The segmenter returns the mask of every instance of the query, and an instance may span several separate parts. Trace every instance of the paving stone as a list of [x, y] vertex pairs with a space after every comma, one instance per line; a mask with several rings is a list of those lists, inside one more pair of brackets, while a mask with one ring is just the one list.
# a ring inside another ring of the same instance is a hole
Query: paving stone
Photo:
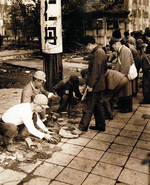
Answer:
[[117, 128], [113, 128], [113, 127], [106, 126], [106, 129], [104, 133], [108, 134], [117, 135], [118, 135], [121, 129]]
[[150, 124], [149, 122], [144, 130], [145, 133], [149, 133], [150, 135]]
[[118, 180], [124, 183], [126, 183], [132, 185], [148, 185], [148, 183], [149, 175], [135, 171], [128, 169], [124, 169], [119, 177], [119, 178]]
[[33, 179], [29, 180], [29, 181], [24, 183], [24, 185], [41, 185], [42, 182], [42, 185], [49, 185], [49, 184], [51, 180], [46, 178], [40, 177], [34, 177]]
[[92, 139], [84, 138], [78, 137], [80, 138], [72, 139], [68, 140], [67, 143], [78, 145], [83, 146], [87, 145], [87, 143]]
[[81, 185], [85, 178], [87, 177], [88, 173], [73, 169], [67, 168], [66, 168], [60, 173], [62, 174], [59, 174], [56, 178], [56, 180], [60, 181], [74, 185]]
[[118, 166], [123, 166], [127, 160], [128, 156], [119, 155], [114, 153], [110, 153], [109, 152], [105, 153], [103, 157], [102, 157], [100, 161], [103, 162], [111, 164]]
[[125, 137], [121, 137], [119, 136], [114, 140], [114, 144], [115, 143], [121, 144], [129, 146], [134, 146], [136, 144], [137, 140], [138, 139], [129, 138]]
[[113, 179], [117, 179], [117, 178], [119, 175], [122, 169], [122, 167], [117, 166], [104, 163], [100, 162], [99, 162], [92, 171], [91, 173], [94, 174], [99, 175]]
[[142, 132], [144, 128], [144, 126], [140, 126], [136, 125], [127, 124], [124, 129], [133, 131]]
[[146, 150], [138, 148], [134, 148], [133, 152], [131, 153], [131, 157], [134, 157], [138, 159], [144, 159], [142, 160], [146, 159], [148, 154], [149, 154], [149, 150]]
[[150, 150], [150, 142], [140, 140], [140, 142], [139, 140], [137, 144], [136, 147], [144, 149]]
[[9, 169], [7, 169], [1, 173], [0, 176], [0, 183], [3, 183], [1, 184], [16, 181], [18, 182], [19, 180], [19, 182], [24, 178], [26, 177], [26, 174], [21, 172], [14, 171]]
[[31, 173], [31, 171], [33, 171], [36, 167], [42, 163], [42, 161], [36, 161], [38, 162], [31, 164], [33, 163], [29, 164], [31, 163], [23, 163], [23, 162], [18, 165], [18, 168], [22, 169], [23, 171], [27, 173]]
[[18, 185], [16, 184], [20, 183], [20, 181], [12, 181], [14, 182], [10, 182], [3, 184], [6, 185]]
[[67, 164], [71, 162], [70, 161], [74, 158], [74, 156], [62, 153], [57, 152], [53, 154], [52, 157], [52, 158], [46, 160], [46, 162], [48, 162], [59, 165], [65, 166], [69, 165]]
[[105, 150], [103, 151], [107, 150], [110, 144], [110, 143], [97, 140], [93, 140], [95, 139], [91, 140], [86, 146], [87, 147], [100, 150]]
[[107, 150], [109, 151], [107, 152], [114, 153], [122, 155], [127, 155], [127, 156], [131, 153], [132, 149], [133, 148], [128, 146], [116, 144], [113, 144], [109, 147], [111, 148]]
[[125, 168], [126, 168], [140, 172], [145, 173], [149, 174], [147, 173], [149, 173], [149, 169], [147, 168], [149, 168], [149, 164], [142, 164], [143, 160], [137, 159], [130, 157], [129, 160], [128, 159], [126, 166], [125, 164]]
[[104, 151], [97, 150], [88, 148], [84, 148], [78, 155], [78, 157], [86, 158], [87, 159], [94, 160], [98, 161], [104, 153]]
[[144, 113], [146, 113], [144, 114], [149, 113], [150, 107], [150, 105], [148, 104], [141, 104], [140, 108], [139, 106], [138, 112]]
[[51, 185], [72, 185], [70, 184], [57, 181], [53, 181], [52, 180]]
[[114, 180], [100, 176], [92, 174], [90, 174], [83, 184], [84, 185], [114, 185], [115, 184], [115, 180]]
[[123, 129], [120, 133], [119, 135], [122, 136], [132, 138], [138, 139], [141, 133], [142, 132], [137, 132], [130, 130]]
[[107, 125], [107, 126], [112, 127], [119, 128], [123, 128], [126, 124], [127, 123], [123, 123], [122, 120], [118, 121], [119, 120], [111, 120]]
[[130, 113], [123, 114], [121, 113], [117, 113], [114, 118], [114, 120], [121, 120], [121, 122], [126, 123], [130, 118], [133, 113], [132, 112]]
[[141, 126], [145, 126], [147, 122], [143, 119], [138, 119], [134, 120], [136, 119], [132, 119], [127, 123], [129, 124]]
[[75, 157], [72, 162], [68, 165], [68, 167], [82, 171], [86, 172], [90, 172], [92, 170], [96, 163], [96, 161], [82, 158], [78, 157]]
[[90, 138], [90, 139], [94, 137], [96, 134], [97, 136], [98, 131], [96, 131], [89, 129], [88, 132], [84, 132], [80, 137], [86, 138]]
[[0, 167], [0, 173], [5, 170], [4, 168]]
[[102, 133], [98, 133], [94, 138], [96, 140], [104, 141], [109, 142], [110, 142], [110, 143], [114, 141], [115, 137], [116, 136]]
[[[134, 114], [132, 117], [132, 119], [139, 119], [140, 120], [143, 116], [143, 112], [141, 115], [141, 112], [137, 112], [135, 116]], [[143, 119], [144, 121], [144, 118]]]
[[144, 133], [143, 133], [140, 138], [140, 140], [150, 141], [150, 134]]
[[62, 151], [60, 152], [73, 155], [77, 155], [83, 148], [83, 147], [75, 145], [65, 143], [61, 148], [62, 148]]
[[56, 165], [45, 162], [45, 163], [41, 165], [35, 170], [34, 175], [45, 177], [47, 178], [47, 177], [51, 179], [54, 179], [60, 172], [61, 170], [62, 172], [63, 167], [61, 166]]

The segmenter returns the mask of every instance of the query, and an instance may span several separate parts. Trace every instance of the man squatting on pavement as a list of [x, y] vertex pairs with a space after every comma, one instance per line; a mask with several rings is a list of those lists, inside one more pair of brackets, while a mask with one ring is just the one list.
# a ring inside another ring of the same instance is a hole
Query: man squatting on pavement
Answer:
[[[39, 94], [43, 94], [48, 97], [48, 104], [51, 109], [52, 101], [53, 96], [54, 98], [54, 94], [51, 92], [46, 91], [44, 88], [44, 84], [46, 81], [46, 74], [42, 71], [36, 71], [34, 75], [33, 74], [33, 79], [24, 87], [21, 95], [21, 103], [27, 103], [27, 102], [31, 103], [36, 95]], [[46, 114], [46, 109], [42, 109], [44, 110], [40, 113], [40, 115], [43, 122], [46, 118], [45, 116]]]
[[[48, 129], [43, 123], [39, 117], [38, 114], [44, 110], [42, 109], [48, 108], [48, 99], [45, 95], [41, 94], [37, 94], [39, 95], [36, 95], [32, 103], [22, 103], [14, 106], [9, 109], [3, 114], [1, 119], [0, 122], [0, 136], [1, 134], [3, 138], [3, 142], [6, 147], [6, 148], [8, 151], [12, 151], [16, 150], [13, 148], [15, 148], [12, 144], [15, 137], [19, 136], [25, 127], [27, 128], [28, 132], [34, 136], [39, 138], [41, 139], [45, 139], [48, 141], [52, 141], [52, 143], [55, 139], [51, 134], [50, 136], [51, 132]], [[35, 113], [37, 117], [36, 125], [43, 131], [41, 131], [36, 128], [35, 129], [34, 123], [32, 118]]]

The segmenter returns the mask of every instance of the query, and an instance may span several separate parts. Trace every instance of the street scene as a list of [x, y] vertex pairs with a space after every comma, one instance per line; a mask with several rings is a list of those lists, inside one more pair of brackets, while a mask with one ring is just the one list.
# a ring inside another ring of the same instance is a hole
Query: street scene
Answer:
[[149, 1], [135, 1], [131, 0], [125, 1], [120, 0], [106, 1], [81, 0], [75, 1], [41, 1], [37, 0], [25, 1], [16, 0], [11, 2], [1, 0], [0, 5], [0, 185], [101, 185], [150, 185], [150, 72], [150, 17], [149, 13], [150, 7]]

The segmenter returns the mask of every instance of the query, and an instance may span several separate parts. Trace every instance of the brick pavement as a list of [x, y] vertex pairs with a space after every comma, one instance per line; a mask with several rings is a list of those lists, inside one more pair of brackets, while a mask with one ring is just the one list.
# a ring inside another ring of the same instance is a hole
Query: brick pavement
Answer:
[[[132, 113], [121, 114], [116, 111], [115, 112], [114, 120], [106, 120], [106, 130], [104, 133], [100, 133], [90, 130], [76, 139], [63, 139], [57, 146], [61, 147], [62, 151], [56, 152], [48, 159], [38, 159], [35, 161], [29, 163], [25, 161], [19, 161], [16, 167], [12, 169], [6, 164], [0, 163], [0, 184], [8, 185], [24, 184], [29, 185], [38, 184], [46, 185], [50, 184], [55, 185], [71, 184], [76, 185], [99, 185], [104, 184], [109, 185], [118, 184], [129, 184], [148, 185], [149, 173], [148, 164], [142, 164], [143, 161], [147, 156], [150, 150], [150, 121], [142, 118], [142, 114], [148, 114], [150, 109], [150, 105], [140, 105], [139, 102], [141, 99], [141, 93], [139, 93], [138, 97], [134, 98], [134, 109]], [[15, 104], [19, 104], [21, 89], [0, 89], [0, 113], [1, 115], [10, 107]], [[92, 120], [90, 124], [94, 124], [94, 120]], [[10, 156], [14, 156], [14, 154], [9, 154]], [[48, 145], [52, 146], [54, 145], [50, 144]]]
[[[0, 163], [0, 184], [9, 185], [23, 184], [28, 185], [50, 185], [48, 184], [57, 185], [82, 185], [115, 185], [127, 184], [130, 185], [149, 185], [149, 168], [148, 164], [143, 164], [143, 162], [147, 157], [148, 153], [150, 153], [150, 124], [149, 119], [142, 118], [143, 114], [149, 114], [150, 110], [150, 105], [140, 105], [139, 103], [142, 99], [142, 94], [140, 90], [137, 97], [133, 97], [133, 112], [124, 114], [114, 111], [114, 119], [110, 121], [106, 119], [106, 131], [102, 133], [90, 130], [79, 137], [75, 139], [62, 139], [58, 146], [63, 150], [53, 153], [51, 158], [45, 159], [37, 159], [33, 161], [19, 161], [10, 168], [6, 164]], [[0, 116], [4, 113], [7, 108], [19, 102], [20, 98], [21, 89], [0, 89]], [[94, 124], [94, 120], [92, 120], [90, 125]], [[13, 159], [14, 154], [9, 154]], [[52, 148], [55, 145], [49, 144]]]

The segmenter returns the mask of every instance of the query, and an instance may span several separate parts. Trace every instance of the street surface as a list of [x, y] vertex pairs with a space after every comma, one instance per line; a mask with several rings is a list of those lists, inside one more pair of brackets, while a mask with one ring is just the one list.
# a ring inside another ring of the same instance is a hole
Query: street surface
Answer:
[[[14, 185], [18, 184], [33, 185], [69, 185], [126, 185], [149, 185], [149, 180], [150, 176], [149, 171], [149, 165], [147, 161], [150, 160], [149, 154], [150, 156], [150, 119], [143, 119], [143, 115], [150, 115], [150, 105], [139, 104], [142, 100], [142, 89], [140, 88], [138, 95], [133, 98], [133, 112], [124, 114], [120, 113], [116, 110], [114, 112], [114, 120], [106, 120], [106, 131], [102, 133], [91, 130], [74, 139], [61, 138], [61, 142], [56, 145], [37, 140], [32, 139], [35, 144], [35, 148], [28, 148], [26, 143], [23, 141], [16, 142], [16, 152], [12, 153], [1, 150], [0, 153], [0, 185]], [[0, 89], [0, 116], [10, 107], [20, 102], [20, 97], [22, 89], [18, 88], [11, 88], [7, 89]], [[87, 66], [86, 64], [65, 62], [63, 62], [64, 69], [69, 69], [70, 71], [79, 73], [81, 69]], [[42, 60], [35, 60], [33, 61], [27, 61], [15, 62], [15, 65], [24, 65], [29, 67], [31, 65], [40, 69], [42, 69]], [[61, 115], [64, 121], [58, 122], [57, 126], [61, 127], [68, 124], [69, 118], [65, 115]], [[81, 116], [79, 112], [78, 113], [79, 117], [73, 118], [76, 121], [80, 121]], [[90, 125], [94, 125], [94, 120], [93, 118]], [[13, 64], [13, 61], [4, 61]], [[74, 111], [78, 111], [77, 107]], [[77, 126], [77, 123], [72, 126]]]

